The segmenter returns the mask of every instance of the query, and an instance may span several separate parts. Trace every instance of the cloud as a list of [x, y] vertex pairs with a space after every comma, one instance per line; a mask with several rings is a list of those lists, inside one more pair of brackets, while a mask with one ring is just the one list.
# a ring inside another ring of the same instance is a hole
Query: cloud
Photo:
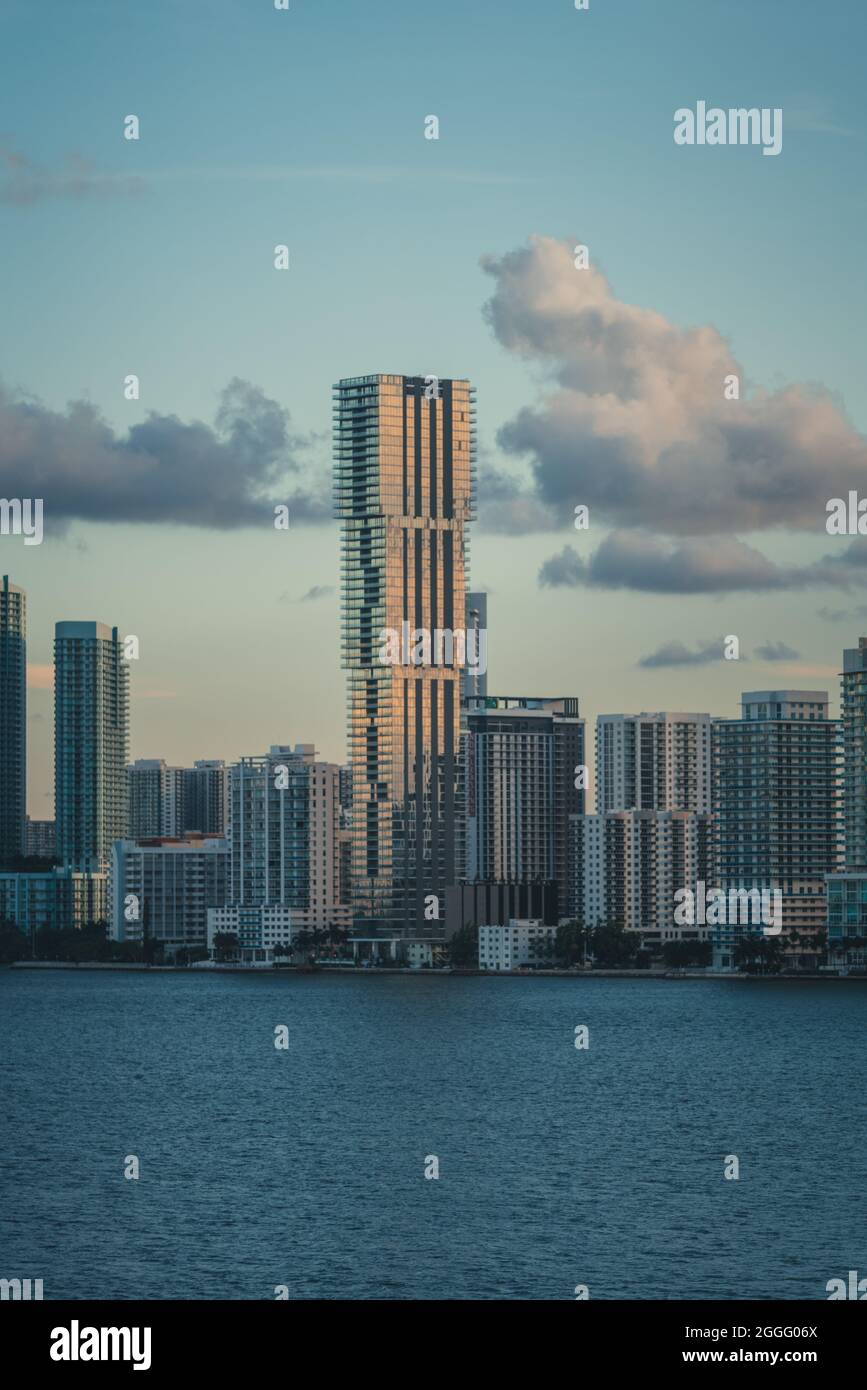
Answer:
[[848, 609], [840, 609], [832, 610], [827, 607], [823, 607], [816, 611], [816, 616], [824, 621], [831, 622], [836, 622], [850, 618], [850, 613]]
[[791, 661], [800, 659], [801, 654], [782, 641], [769, 641], [755, 648], [755, 657], [761, 660], [769, 662]]
[[[273, 525], [275, 504], [288, 504], [290, 524], [322, 521], [332, 515], [327, 471], [318, 477], [307, 456], [316, 439], [291, 434], [289, 412], [254, 386], [235, 377], [222, 391], [213, 425], [150, 412], [143, 422], [131, 426], [125, 433], [116, 432], [90, 403], [78, 401], [60, 413], [0, 385], [0, 482], [4, 496], [43, 497], [46, 530], [77, 520], [152, 524], [169, 523], [217, 529]], [[312, 482], [301, 488], [296, 479], [301, 470]]]
[[851, 137], [857, 134], [854, 130], [835, 121], [824, 105], [814, 102], [799, 108], [786, 107], [784, 112], [786, 129], [814, 133], [831, 134]]
[[641, 658], [638, 663], [640, 667], [648, 669], [692, 665], [702, 665], [724, 658], [724, 638], [720, 637], [708, 643], [700, 644], [695, 650], [689, 650], [681, 641], [674, 640], [664, 644], [654, 652]]
[[[502, 347], [540, 369], [544, 392], [534, 405], [521, 408], [498, 432], [498, 445], [508, 456], [529, 460], [534, 484], [530, 497], [560, 525], [566, 524], [578, 502], [590, 506], [592, 519], [623, 528], [645, 528], [664, 536], [695, 536], [782, 528], [824, 531], [827, 500], [859, 486], [867, 493], [867, 442], [849, 423], [838, 401], [820, 385], [796, 384], [778, 391], [748, 390], [744, 372], [718, 329], [708, 325], [683, 329], [655, 311], [619, 301], [599, 269], [575, 270], [571, 243], [535, 236], [526, 247], [481, 262], [496, 287], [483, 312]], [[736, 374], [742, 387], [739, 402], [724, 399], [724, 379]], [[529, 499], [518, 494], [519, 507], [526, 513]]]
[[534, 491], [519, 479], [502, 471], [493, 464], [482, 460], [479, 465], [477, 476], [477, 492], [480, 500], [479, 521], [481, 529], [500, 534], [526, 535], [530, 533], [559, 529], [562, 524], [553, 511], [547, 508]]
[[709, 594], [714, 593], [783, 591], [823, 586], [847, 590], [867, 583], [867, 547], [863, 538], [855, 538], [837, 555], [827, 555], [814, 563], [801, 566], [776, 565], [753, 547], [734, 537], [712, 537], [705, 541], [689, 539], [679, 544], [636, 531], [615, 531], [608, 534], [586, 561], [569, 545], [543, 563], [537, 576], [540, 587], [584, 586], [611, 589], [627, 589], [660, 594]]
[[143, 191], [145, 184], [139, 176], [100, 171], [93, 162], [74, 152], [67, 155], [60, 169], [53, 170], [38, 166], [4, 141], [0, 141], [0, 204], [25, 207], [50, 199], [76, 199], [95, 196], [116, 195], [128, 196]]
[[330, 585], [313, 585], [301, 598], [301, 602], [313, 601], [327, 597], [334, 593], [334, 587]]

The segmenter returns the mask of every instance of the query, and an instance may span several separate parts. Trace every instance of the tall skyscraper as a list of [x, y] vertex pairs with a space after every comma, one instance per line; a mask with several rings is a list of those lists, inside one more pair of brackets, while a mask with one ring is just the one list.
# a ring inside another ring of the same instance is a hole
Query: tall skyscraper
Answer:
[[843, 769], [843, 800], [845, 863], [847, 868], [867, 868], [867, 638], [861, 637], [857, 648], [844, 650], [843, 672], [841, 678], [841, 712], [844, 756]]
[[26, 800], [26, 596], [23, 590], [9, 583], [8, 576], [3, 576], [0, 588], [0, 863], [24, 854]]
[[711, 716], [704, 713], [655, 712], [636, 715], [612, 714], [598, 716], [596, 730], [596, 812], [634, 809], [710, 813], [712, 802], [711, 756], [712, 751]]
[[374, 375], [341, 380], [335, 387], [335, 504], [343, 524], [342, 655], [348, 674], [348, 752], [353, 771], [352, 872], [356, 931], [381, 936], [429, 934], [443, 918], [445, 889], [461, 878], [464, 836], [460, 760], [462, 642], [436, 643], [437, 630], [465, 637], [467, 530], [474, 504], [474, 391], [468, 381], [394, 375]]
[[55, 785], [56, 853], [64, 865], [86, 873], [107, 873], [113, 840], [126, 837], [127, 823], [128, 671], [118, 630], [96, 622], [57, 622], [55, 629]]
[[584, 764], [585, 731], [577, 697], [554, 698], [471, 696], [466, 703], [467, 879], [495, 882], [556, 882], [563, 905], [568, 901], [570, 882], [569, 816], [585, 812], [585, 793], [578, 771]]
[[[714, 830], [717, 885], [724, 890], [780, 891], [783, 928], [820, 928], [825, 922], [825, 876], [841, 867], [842, 833], [840, 818], [840, 725], [828, 716], [828, 693], [819, 691], [786, 690], [744, 692], [740, 720], [714, 720]], [[732, 964], [732, 950], [740, 933], [761, 931], [761, 926], [731, 922], [714, 930], [719, 964]]]

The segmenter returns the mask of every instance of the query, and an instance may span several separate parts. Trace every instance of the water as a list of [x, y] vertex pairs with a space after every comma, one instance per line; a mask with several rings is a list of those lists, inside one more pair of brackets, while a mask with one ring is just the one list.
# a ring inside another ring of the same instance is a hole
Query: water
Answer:
[[[380, 977], [5, 971], [0, 971], [0, 1040], [3, 1049], [0, 1277], [43, 1278], [46, 1298], [273, 1298], [276, 1285], [288, 1285], [290, 1298], [572, 1298], [576, 1284], [588, 1284], [591, 1298], [824, 1298], [827, 1279], [867, 1268], [865, 1219], [864, 1026], [867, 992], [861, 984]], [[141, 1162], [140, 1180], [124, 1180], [123, 1160], [134, 1153]], [[740, 1181], [723, 1180], [724, 1156], [740, 1160]], [[577, 1024], [590, 1027], [589, 1051], [573, 1047]], [[273, 1047], [278, 1023], [289, 1026], [289, 1051]], [[422, 1176], [428, 1154], [439, 1159], [439, 1180]]]

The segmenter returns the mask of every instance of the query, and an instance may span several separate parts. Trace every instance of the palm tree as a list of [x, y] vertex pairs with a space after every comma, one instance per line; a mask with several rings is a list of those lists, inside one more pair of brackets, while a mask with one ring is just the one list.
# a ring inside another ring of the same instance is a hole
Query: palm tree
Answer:
[[762, 938], [756, 935], [747, 933], [739, 937], [734, 948], [734, 962], [747, 970], [754, 968], [761, 955]]

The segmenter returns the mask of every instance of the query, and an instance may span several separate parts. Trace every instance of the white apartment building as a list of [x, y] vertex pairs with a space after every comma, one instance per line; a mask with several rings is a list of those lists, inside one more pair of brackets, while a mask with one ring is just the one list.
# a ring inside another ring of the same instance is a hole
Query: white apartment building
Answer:
[[601, 812], [630, 809], [710, 813], [713, 808], [712, 757], [712, 719], [708, 713], [655, 712], [634, 715], [616, 714], [599, 715], [596, 726], [596, 811]]
[[508, 971], [532, 964], [541, 964], [546, 962], [545, 947], [556, 939], [556, 926], [546, 926], [539, 920], [512, 920], [506, 925], [483, 925], [479, 927], [478, 942], [478, 960], [480, 970]]
[[214, 938], [219, 934], [231, 934], [237, 936], [241, 961], [273, 961], [275, 947], [289, 946], [302, 928], [295, 919], [300, 915], [287, 906], [277, 904], [253, 906], [221, 906], [210, 908], [207, 915], [207, 945], [210, 952], [214, 950]]
[[679, 939], [693, 939], [701, 934], [699, 928], [675, 924], [676, 892], [684, 888], [695, 889], [696, 882], [713, 882], [713, 817], [684, 812], [627, 810], [571, 818], [570, 826], [573, 839], [572, 874], [569, 914], [589, 928], [614, 923], [641, 934], [650, 944]]
[[208, 908], [225, 902], [228, 865], [227, 841], [217, 836], [206, 837], [192, 832], [182, 837], [156, 839], [143, 843], [118, 839], [112, 846], [110, 881], [110, 933], [114, 940], [141, 941], [146, 937], [161, 942], [170, 955], [181, 947], [204, 946], [207, 938]]

